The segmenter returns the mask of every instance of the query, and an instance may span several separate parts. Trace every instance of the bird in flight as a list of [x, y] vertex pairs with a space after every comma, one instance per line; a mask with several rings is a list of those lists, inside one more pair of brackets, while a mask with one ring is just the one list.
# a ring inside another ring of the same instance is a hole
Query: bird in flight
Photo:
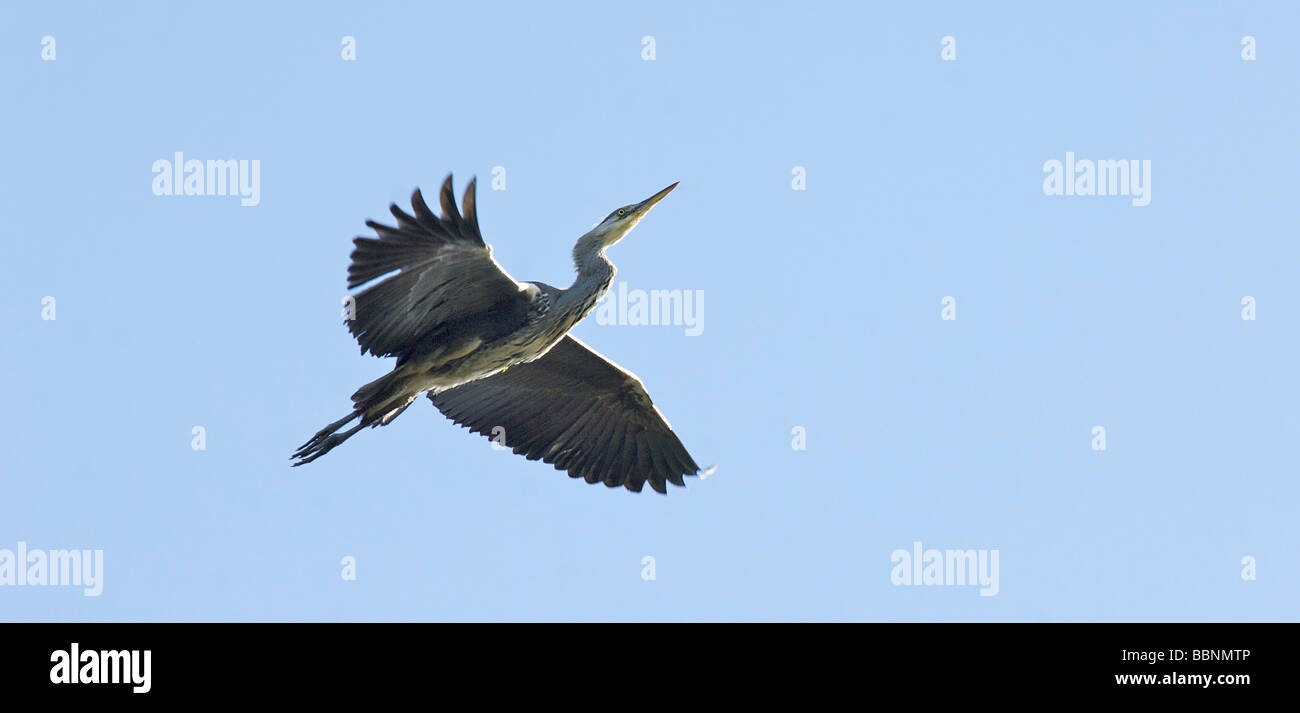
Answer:
[[617, 271], [604, 252], [628, 234], [677, 183], [638, 203], [618, 208], [578, 240], [572, 254], [578, 275], [569, 289], [513, 279], [496, 261], [480, 233], [475, 208], [475, 180], [470, 181], [458, 211], [450, 174], [442, 185], [439, 198], [441, 217], [433, 214], [417, 188], [411, 198], [413, 215], [392, 204], [396, 227], [367, 221], [378, 237], [356, 237], [348, 273], [348, 289], [374, 282], [356, 295], [346, 325], [365, 353], [398, 359], [392, 371], [354, 392], [352, 412], [320, 430], [291, 456], [294, 467], [314, 461], [366, 427], [387, 425], [424, 393], [446, 417], [533, 460], [542, 460], [578, 479], [639, 492], [647, 481], [656, 492], [666, 493], [666, 483], [684, 487], [683, 477], [701, 471], [652, 401], [640, 380], [568, 334], [608, 290]]

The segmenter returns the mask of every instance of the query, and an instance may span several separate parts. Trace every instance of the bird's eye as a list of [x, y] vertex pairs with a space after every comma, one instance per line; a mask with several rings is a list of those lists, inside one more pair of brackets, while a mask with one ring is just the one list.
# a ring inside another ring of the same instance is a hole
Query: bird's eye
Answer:
[[621, 208], [617, 210], [617, 212], [619, 216], [623, 216], [625, 213], [625, 209]]

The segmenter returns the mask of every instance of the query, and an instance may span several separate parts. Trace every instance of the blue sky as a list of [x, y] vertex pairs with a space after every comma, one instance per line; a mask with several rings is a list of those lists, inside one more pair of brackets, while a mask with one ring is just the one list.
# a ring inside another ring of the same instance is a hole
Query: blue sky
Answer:
[[[0, 28], [0, 92], [8, 99], [0, 145], [0, 316], [0, 547], [103, 549], [103, 594], [88, 598], [76, 587], [0, 586], [0, 620], [777, 620], [964, 621], [1297, 620], [1297, 303], [1297, 9], [1285, 3], [1018, 8], [664, 2], [649, 4], [318, 3], [305, 10], [251, 3], [195, 8], [164, 4], [32, 4], [7, 7]], [[575, 334], [640, 377], [696, 459], [719, 470], [664, 497], [589, 486], [468, 434], [421, 401], [389, 427], [365, 432], [310, 466], [290, 470], [288, 453], [348, 407], [351, 392], [392, 365], [360, 354], [338, 316], [351, 240], [417, 186], [432, 191], [450, 171], [460, 186], [477, 174], [480, 225], [498, 260], [518, 279], [570, 284], [572, 242], [612, 209], [682, 183], [610, 256], [630, 289], [703, 291], [705, 328], [580, 324]], [[152, 165], [180, 151], [188, 158], [258, 160], [261, 202], [246, 208], [233, 196], [154, 196]], [[1045, 196], [1043, 164], [1070, 153], [1081, 159], [1151, 161], [1151, 204], [1135, 208], [1127, 196]], [[892, 552], [924, 548], [998, 551], [998, 594], [982, 597], [974, 586], [895, 586]], [[494, 167], [505, 168], [506, 190], [489, 189]], [[1242, 37], [1255, 37], [1256, 60], [1243, 61]], [[341, 58], [343, 36], [355, 37], [356, 60]], [[355, 557], [356, 579], [341, 577], [342, 557]], [[191, 448], [195, 425], [206, 429], [206, 450]], [[956, 320], [940, 318], [946, 296], [956, 299]], [[1244, 296], [1254, 297], [1256, 320], [1242, 319]], [[56, 319], [42, 319], [44, 297], [55, 297]], [[43, 37], [54, 37], [54, 60], [42, 60]], [[1094, 450], [1094, 426], [1105, 427], [1105, 451]], [[950, 35], [957, 57], [940, 57]]]

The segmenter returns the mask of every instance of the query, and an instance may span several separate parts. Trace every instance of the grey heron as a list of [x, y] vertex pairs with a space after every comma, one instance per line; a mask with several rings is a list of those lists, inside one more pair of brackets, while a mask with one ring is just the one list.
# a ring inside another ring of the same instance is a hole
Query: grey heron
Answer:
[[294, 467], [314, 461], [362, 429], [389, 424], [423, 393], [453, 422], [501, 443], [531, 460], [541, 460], [584, 480], [639, 492], [647, 481], [656, 492], [666, 493], [666, 483], [683, 486], [683, 477], [701, 471], [652, 401], [640, 380], [568, 334], [608, 290], [617, 271], [604, 251], [628, 234], [677, 182], [638, 203], [620, 207], [578, 239], [572, 254], [578, 276], [568, 289], [513, 279], [494, 259], [478, 228], [474, 180], [470, 181], [458, 211], [450, 174], [440, 191], [441, 217], [433, 214], [417, 188], [411, 197], [412, 215], [391, 204], [396, 228], [368, 220], [377, 237], [356, 237], [348, 274], [349, 290], [383, 278], [355, 295], [347, 326], [365, 354], [398, 358], [392, 371], [353, 393], [353, 412], [320, 430], [291, 456]]

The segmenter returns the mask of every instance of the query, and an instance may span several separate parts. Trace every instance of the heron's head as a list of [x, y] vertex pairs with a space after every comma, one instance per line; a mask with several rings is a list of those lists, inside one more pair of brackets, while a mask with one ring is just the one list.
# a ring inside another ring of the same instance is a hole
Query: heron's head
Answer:
[[621, 207], [613, 211], [590, 231], [589, 235], [595, 237], [600, 248], [605, 248], [619, 241], [638, 224], [651, 208], [661, 200], [679, 184], [675, 183], [642, 201]]

